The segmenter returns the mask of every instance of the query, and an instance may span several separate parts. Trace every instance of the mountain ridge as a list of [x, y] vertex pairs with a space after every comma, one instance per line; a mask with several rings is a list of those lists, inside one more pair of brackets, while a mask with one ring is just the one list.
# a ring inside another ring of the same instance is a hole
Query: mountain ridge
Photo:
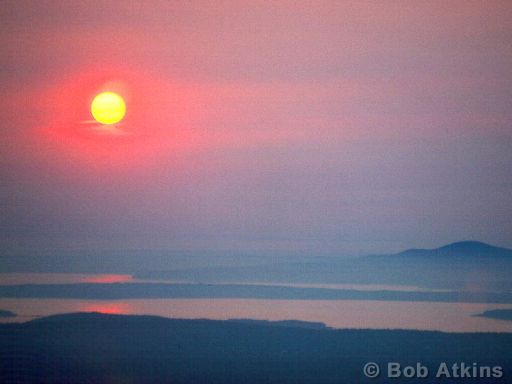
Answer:
[[137, 278], [146, 279], [203, 282], [258, 282], [345, 284], [367, 284], [402, 285], [441, 289], [480, 291], [510, 291], [512, 287], [508, 272], [512, 267], [512, 250], [472, 240], [452, 243], [433, 249], [411, 249], [392, 254], [376, 254], [354, 258], [334, 257], [327, 261], [314, 262], [313, 256], [309, 262], [295, 263], [276, 262], [272, 264], [231, 268], [208, 267], [161, 271], [149, 271], [137, 274]]
[[[71, 314], [37, 322], [0, 324], [0, 382], [9, 383], [19, 382], [30, 383], [57, 383], [106, 383], [119, 382], [142, 383], [224, 383], [228, 384], [293, 383], [300, 384], [319, 383], [371, 383], [373, 379], [364, 379], [362, 369], [370, 359], [383, 367], [390, 361], [420, 361], [425, 366], [434, 368], [444, 361], [477, 361], [487, 365], [511, 366], [510, 349], [512, 334], [500, 333], [448, 333], [435, 331], [346, 329], [342, 330], [271, 326], [257, 322], [252, 324], [220, 320], [174, 319], [146, 316], [91, 314]], [[438, 383], [438, 378], [428, 377], [420, 380], [426, 383]], [[486, 379], [470, 381], [477, 383], [497, 382]]]
[[437, 255], [450, 255], [454, 256], [465, 255], [482, 255], [491, 256], [496, 255], [503, 256], [504, 254], [512, 257], [512, 250], [507, 248], [494, 246], [480, 241], [470, 240], [466, 240], [448, 244], [437, 248], [425, 249], [418, 248], [408, 249], [390, 256], [415, 255], [424, 255], [428, 254]]

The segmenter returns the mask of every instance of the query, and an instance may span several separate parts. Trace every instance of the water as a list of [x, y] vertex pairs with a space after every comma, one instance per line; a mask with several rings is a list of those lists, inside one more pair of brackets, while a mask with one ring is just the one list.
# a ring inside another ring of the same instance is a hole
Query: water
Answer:
[[[0, 309], [8, 310], [18, 313], [18, 317], [0, 319], [4, 322], [23, 321], [59, 313], [84, 312], [99, 312], [115, 314], [146, 314], [177, 318], [195, 319], [200, 318], [224, 320], [234, 318], [246, 318], [266, 320], [296, 320], [322, 322], [331, 327], [338, 328], [411, 329], [456, 332], [512, 332], [512, 321], [497, 320], [474, 316], [485, 311], [495, 309], [512, 309], [512, 305], [504, 304], [465, 303], [413, 302], [395, 302], [364, 300], [278, 300], [256, 299], [144, 299], [110, 300], [42, 299], [0, 299]], [[133, 281], [129, 275], [42, 274], [0, 274], [0, 284], [45, 283], [110, 282], [122, 282]], [[351, 286], [351, 288], [369, 289], [365, 286]]]

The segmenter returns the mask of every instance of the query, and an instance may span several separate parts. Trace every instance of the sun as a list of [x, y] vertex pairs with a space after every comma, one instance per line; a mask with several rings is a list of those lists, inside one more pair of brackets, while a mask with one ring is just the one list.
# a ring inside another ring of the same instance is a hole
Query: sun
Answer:
[[126, 113], [126, 106], [122, 97], [116, 93], [112, 92], [103, 92], [97, 95], [96, 95], [91, 104], [91, 113], [95, 120], [99, 123], [108, 125], [120, 122], [124, 117]]

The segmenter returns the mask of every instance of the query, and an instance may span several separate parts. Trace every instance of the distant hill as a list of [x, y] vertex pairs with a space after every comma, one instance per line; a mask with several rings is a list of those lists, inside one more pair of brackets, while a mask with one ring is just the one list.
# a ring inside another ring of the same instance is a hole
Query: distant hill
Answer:
[[399, 256], [422, 256], [433, 257], [437, 256], [450, 257], [483, 257], [490, 258], [494, 257], [501, 258], [512, 258], [512, 250], [493, 246], [482, 242], [474, 241], [463, 241], [461, 242], [452, 243], [436, 249], [411, 249], [398, 253]]
[[475, 241], [461, 241], [463, 242], [458, 242], [447, 245], [440, 248], [438, 250], [443, 252], [447, 251], [452, 252], [475, 253], [481, 253], [483, 254], [487, 253], [494, 254], [503, 253], [507, 253], [512, 256], [512, 250], [500, 247], [493, 246], [483, 242]]
[[[135, 275], [138, 279], [186, 282], [198, 285], [203, 284], [318, 284], [327, 285], [332, 284], [384, 286], [380, 290], [385, 290], [387, 286], [402, 286], [441, 290], [489, 292], [512, 292], [512, 280], [509, 275], [512, 270], [512, 250], [498, 247], [476, 241], [461, 241], [433, 249], [411, 249], [395, 254], [372, 255], [354, 258], [338, 257], [244, 257], [233, 255], [212, 255], [197, 258], [193, 255], [149, 254], [147, 258], [154, 261], [141, 263], [144, 253], [134, 253], [129, 256], [119, 253], [115, 263], [111, 257], [106, 257], [110, 264], [119, 266], [118, 258], [128, 258], [132, 264], [137, 263], [139, 270]], [[22, 288], [0, 286], [0, 291], [4, 297], [16, 297], [16, 292], [26, 293], [39, 287], [28, 287]], [[80, 259], [81, 264], [100, 265], [101, 254], [95, 254], [93, 258], [84, 257]], [[44, 265], [73, 265], [74, 259], [67, 263], [58, 262], [56, 255], [55, 263], [48, 263]], [[161, 261], [164, 267], [154, 268], [156, 259]], [[88, 291], [82, 294], [89, 294], [94, 288], [88, 287]], [[3, 257], [0, 257], [0, 265], [4, 268]], [[229, 297], [230, 293], [222, 293], [223, 297]], [[70, 292], [78, 287], [68, 287]], [[42, 292], [51, 287], [42, 287]], [[154, 293], [157, 287], [152, 287]]]
[[282, 263], [268, 263], [263, 265], [230, 267], [210, 267], [153, 271], [137, 273], [138, 278], [211, 283], [226, 283], [230, 282], [316, 284], [358, 284], [415, 286], [424, 288], [479, 291], [512, 291], [512, 281], [508, 275], [512, 268], [512, 250], [501, 248], [475, 241], [465, 241], [451, 244], [435, 249], [411, 249], [396, 254], [376, 255], [354, 258], [332, 258], [315, 261], [314, 257], [308, 262]]
[[[377, 379], [366, 379], [361, 370], [368, 361], [377, 362], [384, 370], [388, 362], [397, 362], [403, 365], [414, 365], [418, 362], [427, 367], [432, 374], [418, 383], [436, 383], [435, 372], [441, 362], [448, 362], [450, 366], [455, 362], [477, 363], [481, 366], [500, 366], [505, 368], [505, 376], [500, 379], [470, 379], [471, 383], [511, 383], [508, 370], [512, 365], [510, 349], [512, 334], [473, 333], [468, 334], [414, 331], [305, 329], [301, 327], [270, 326], [261, 322], [252, 323], [205, 320], [178, 320], [149, 316], [127, 316], [88, 313], [56, 316], [20, 324], [0, 324], [0, 383], [35, 383], [175, 383], [179, 384], [198, 383], [250, 384], [269, 383], [321, 384], [328, 383], [370, 383], [387, 381], [382, 375]], [[411, 382], [411, 379], [393, 379], [392, 382]]]

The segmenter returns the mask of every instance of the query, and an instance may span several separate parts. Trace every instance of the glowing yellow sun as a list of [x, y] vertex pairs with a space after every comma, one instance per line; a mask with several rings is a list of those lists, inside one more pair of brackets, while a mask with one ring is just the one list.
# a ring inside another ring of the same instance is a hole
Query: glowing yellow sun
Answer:
[[114, 92], [104, 92], [96, 95], [91, 104], [91, 111], [92, 115], [96, 121], [102, 124], [114, 124], [120, 122], [124, 117], [126, 113], [126, 106], [122, 97]]

